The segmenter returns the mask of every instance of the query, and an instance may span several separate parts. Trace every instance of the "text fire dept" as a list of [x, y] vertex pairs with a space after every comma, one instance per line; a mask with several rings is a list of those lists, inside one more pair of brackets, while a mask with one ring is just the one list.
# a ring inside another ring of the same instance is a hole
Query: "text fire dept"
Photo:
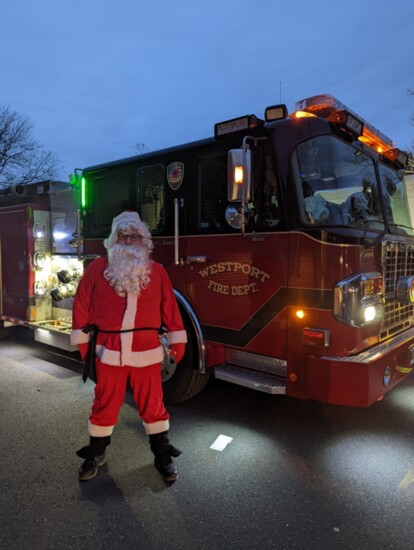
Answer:
[[[251, 277], [263, 283], [271, 277], [268, 274], [258, 268], [245, 263], [236, 262], [232, 262], [221, 262], [207, 267], [199, 271], [199, 275], [204, 278], [217, 274], [227, 272], [238, 272]], [[226, 295], [239, 296], [245, 295], [249, 293], [257, 293], [258, 289], [255, 281], [245, 285], [227, 285], [219, 283], [209, 279], [208, 288], [215, 292]]]

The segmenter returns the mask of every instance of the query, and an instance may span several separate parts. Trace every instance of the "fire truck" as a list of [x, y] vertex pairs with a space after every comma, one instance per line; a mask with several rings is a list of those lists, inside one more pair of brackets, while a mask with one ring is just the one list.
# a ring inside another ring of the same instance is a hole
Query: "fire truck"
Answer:
[[[263, 119], [251, 114], [214, 124], [214, 137], [82, 169], [75, 189], [67, 191], [79, 199], [76, 226], [69, 226], [71, 246], [76, 246], [76, 253], [65, 257], [72, 264], [52, 270], [49, 292], [60, 294], [68, 284], [60, 271], [68, 272], [74, 287], [86, 263], [105, 253], [102, 240], [109, 235], [112, 218], [126, 209], [137, 210], [150, 228], [155, 246], [153, 258], [164, 265], [170, 276], [189, 338], [184, 359], [177, 367], [167, 356], [162, 367], [165, 400], [172, 403], [186, 400], [200, 392], [211, 376], [260, 391], [333, 404], [367, 407], [382, 397], [414, 369], [414, 223], [404, 169], [408, 158], [390, 139], [331, 95], [319, 95], [299, 101], [290, 115], [285, 104], [266, 107]], [[52, 327], [30, 322], [40, 340], [55, 345], [56, 322], [63, 322], [52, 294]], [[69, 324], [69, 304], [64, 311]]]

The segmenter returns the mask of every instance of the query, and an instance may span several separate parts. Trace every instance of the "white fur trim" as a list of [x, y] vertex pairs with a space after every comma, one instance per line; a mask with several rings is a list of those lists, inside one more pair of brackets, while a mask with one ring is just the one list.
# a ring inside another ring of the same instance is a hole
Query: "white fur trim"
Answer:
[[162, 362], [164, 358], [163, 348], [161, 346], [153, 349], [139, 352], [133, 352], [130, 350], [127, 352], [123, 351], [122, 356], [122, 364], [121, 361], [121, 353], [118, 351], [106, 349], [103, 345], [96, 345], [96, 355], [101, 361], [103, 363], [114, 366], [119, 366], [144, 367]]
[[121, 330], [129, 330], [134, 328], [137, 309], [138, 298], [136, 294], [127, 293], [127, 305], [122, 322]]
[[163, 421], [159, 421], [152, 423], [149, 424], [144, 422], [143, 423], [144, 428], [147, 435], [152, 435], [160, 433], [162, 433], [169, 430], [169, 422], [170, 421], [167, 420]]
[[88, 432], [90, 436], [95, 437], [104, 437], [112, 435], [114, 427], [115, 426], [101, 426], [95, 425], [88, 421]]
[[113, 219], [112, 224], [112, 230], [114, 230], [120, 225], [128, 225], [126, 224], [140, 225], [142, 222], [140, 217], [138, 213], [134, 211], [124, 211]]
[[[129, 293], [127, 295], [127, 305], [122, 322], [121, 330], [129, 330], [134, 328], [137, 309], [138, 299], [137, 295]], [[132, 332], [121, 333], [120, 337], [121, 341], [121, 348], [122, 356], [120, 360], [122, 365], [130, 365], [131, 356], [132, 352], [132, 345], [134, 333]]]
[[76, 329], [78, 330], [72, 330], [71, 333], [70, 337], [70, 341], [72, 345], [76, 345], [86, 343], [88, 343], [90, 339], [90, 334], [88, 334], [84, 333], [81, 329]]
[[96, 345], [96, 355], [101, 361], [103, 363], [114, 366], [121, 366], [121, 362], [120, 359], [121, 355], [120, 351], [111, 350], [107, 349], [102, 345]]
[[183, 343], [187, 343], [187, 334], [185, 330], [181, 330], [183, 331], [177, 331], [169, 332], [167, 335], [168, 344]]

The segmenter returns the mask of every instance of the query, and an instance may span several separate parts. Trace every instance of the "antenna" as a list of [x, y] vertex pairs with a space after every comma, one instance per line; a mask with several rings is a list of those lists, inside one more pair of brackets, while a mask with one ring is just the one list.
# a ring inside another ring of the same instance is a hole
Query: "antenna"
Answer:
[[279, 84], [279, 104], [283, 103], [282, 102], [282, 81], [280, 81]]

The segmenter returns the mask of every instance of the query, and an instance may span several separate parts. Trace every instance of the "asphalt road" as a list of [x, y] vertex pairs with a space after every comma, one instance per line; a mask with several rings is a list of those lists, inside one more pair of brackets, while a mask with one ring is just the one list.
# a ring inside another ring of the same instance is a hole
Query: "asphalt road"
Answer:
[[[212, 379], [200, 395], [185, 403], [168, 407], [171, 414], [171, 441], [184, 452], [177, 460], [179, 480], [167, 487], [154, 468], [146, 437], [128, 393], [108, 454], [108, 462], [93, 481], [78, 483], [77, 472], [80, 462], [74, 451], [87, 443], [87, 419], [93, 394], [93, 383], [81, 381], [81, 365], [66, 354], [31, 341], [31, 334], [21, 327], [11, 339], [0, 341], [0, 438], [1, 446], [0, 479], [0, 549], [22, 549], [156, 549], [307, 549], [414, 549], [414, 375], [408, 378], [382, 401], [367, 409], [335, 407], [278, 396], [271, 396]], [[221, 433], [234, 439], [222, 452], [209, 448]]]

